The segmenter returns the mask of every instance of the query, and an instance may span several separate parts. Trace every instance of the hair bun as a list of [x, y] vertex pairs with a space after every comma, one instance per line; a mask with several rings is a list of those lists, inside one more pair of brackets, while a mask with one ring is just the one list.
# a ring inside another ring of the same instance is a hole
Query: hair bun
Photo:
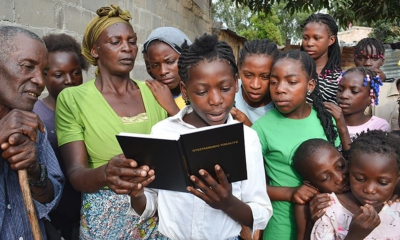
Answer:
[[103, 7], [99, 8], [96, 12], [99, 17], [104, 17], [106, 16], [111, 17], [119, 17], [124, 20], [128, 22], [131, 18], [129, 11], [123, 11], [118, 5], [114, 5], [112, 3], [110, 7]]
[[197, 44], [192, 45], [191, 50], [201, 55], [206, 53], [209, 52], [213, 51], [218, 43], [218, 37], [215, 35], [209, 35], [205, 34], [200, 38], [196, 38], [195, 43]]

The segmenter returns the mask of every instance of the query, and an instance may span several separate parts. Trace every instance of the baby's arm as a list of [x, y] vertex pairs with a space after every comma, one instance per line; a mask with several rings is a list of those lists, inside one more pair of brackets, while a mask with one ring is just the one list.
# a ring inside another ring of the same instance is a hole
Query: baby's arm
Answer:
[[294, 209], [296, 225], [297, 227], [297, 235], [296, 239], [299, 240], [308, 240], [310, 236], [311, 232], [311, 230], [308, 226], [310, 222], [309, 209], [309, 208], [308, 204], [302, 205], [296, 204]]

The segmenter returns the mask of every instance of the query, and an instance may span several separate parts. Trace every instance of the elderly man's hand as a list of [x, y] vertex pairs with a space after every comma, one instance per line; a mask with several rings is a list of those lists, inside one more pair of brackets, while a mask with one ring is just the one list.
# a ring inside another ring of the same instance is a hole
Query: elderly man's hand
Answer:
[[15, 133], [19, 133], [23, 134], [27, 136], [34, 142], [36, 141], [38, 128], [41, 132], [45, 132], [44, 125], [38, 116], [34, 113], [17, 109], [13, 109], [7, 114], [2, 118], [0, 120], [0, 144], [8, 142], [10, 136]]
[[35, 180], [39, 178], [40, 172], [39, 166], [37, 162], [37, 149], [34, 141], [31, 140], [28, 136], [21, 133], [14, 133], [9, 137], [8, 142], [1, 144], [2, 153], [2, 157], [10, 163], [10, 167], [15, 170], [20, 170], [27, 169], [28, 173], [30, 179]]

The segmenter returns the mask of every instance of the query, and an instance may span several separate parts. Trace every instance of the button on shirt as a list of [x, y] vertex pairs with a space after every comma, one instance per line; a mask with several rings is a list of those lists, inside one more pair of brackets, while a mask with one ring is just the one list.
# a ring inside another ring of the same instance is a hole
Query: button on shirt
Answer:
[[[0, 239], [33, 239], [32, 233], [24, 203], [18, 179], [18, 173], [10, 168], [8, 162], [0, 156]], [[52, 183], [54, 190], [54, 199], [52, 202], [45, 204], [40, 203], [33, 199], [38, 219], [48, 219], [48, 214], [57, 204], [61, 196], [62, 188], [64, 182], [64, 178], [57, 160], [51, 147], [46, 137], [46, 134], [39, 132], [36, 144], [37, 150], [38, 162], [47, 165], [48, 177]], [[39, 223], [43, 238], [46, 239], [43, 221], [39, 220]]]
[[[158, 209], [159, 221], [159, 231], [164, 235], [171, 239], [179, 240], [200, 239], [205, 240], [226, 239], [234, 237], [239, 235], [241, 228], [240, 224], [229, 217], [227, 214], [220, 210], [212, 208], [201, 199], [189, 193], [178, 192], [163, 190], [146, 189], [145, 193], [147, 200], [146, 208], [140, 219], [146, 219], [154, 214]], [[266, 192], [266, 185], [261, 146], [256, 132], [244, 125], [244, 132], [246, 153], [247, 171], [248, 180], [232, 183], [232, 194], [248, 205], [251, 209], [253, 217], [253, 231], [260, 229], [264, 229], [272, 214], [272, 208], [270, 200]], [[193, 110], [190, 106], [183, 109], [176, 115], [160, 122], [153, 127], [152, 133], [161, 134], [168, 134], [172, 132], [181, 134], [197, 130], [194, 126], [188, 124], [183, 121], [182, 117]], [[227, 124], [235, 122], [230, 115]]]

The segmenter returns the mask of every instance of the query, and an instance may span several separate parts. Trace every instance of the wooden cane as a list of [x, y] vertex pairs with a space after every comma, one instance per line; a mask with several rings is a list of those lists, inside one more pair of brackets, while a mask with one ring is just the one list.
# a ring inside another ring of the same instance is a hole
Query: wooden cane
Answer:
[[42, 237], [38, 221], [31, 194], [26, 170], [18, 170], [19, 183], [21, 188], [22, 194], [26, 209], [28, 217], [32, 231], [33, 237], [34, 240], [42, 240]]

